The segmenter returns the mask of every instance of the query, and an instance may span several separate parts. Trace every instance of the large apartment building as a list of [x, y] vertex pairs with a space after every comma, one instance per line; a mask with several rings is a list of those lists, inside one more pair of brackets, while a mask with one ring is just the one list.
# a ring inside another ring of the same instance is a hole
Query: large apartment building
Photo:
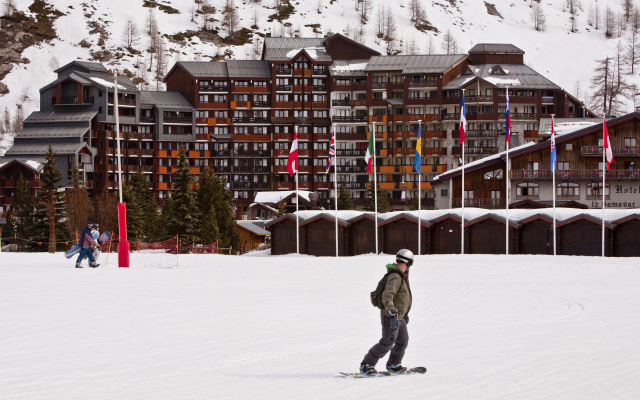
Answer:
[[[78, 165], [89, 185], [96, 193], [117, 188], [116, 134], [120, 136], [125, 181], [133, 172], [142, 171], [160, 200], [167, 197], [172, 187], [171, 174], [176, 167], [178, 148], [184, 144], [193, 174], [198, 175], [204, 165], [213, 165], [217, 174], [225, 176], [236, 201], [238, 217], [244, 214], [258, 192], [266, 190], [291, 190], [295, 186], [285, 167], [294, 132], [297, 127], [300, 163], [299, 186], [318, 192], [320, 204], [328, 206], [334, 184], [325, 172], [332, 128], [337, 132], [337, 181], [350, 191], [357, 207], [365, 204], [368, 194], [364, 158], [370, 132], [375, 134], [379, 186], [395, 209], [405, 209], [408, 199], [418, 196], [418, 179], [422, 180], [423, 205], [434, 206], [435, 192], [429, 184], [434, 176], [458, 165], [461, 157], [458, 127], [461, 93], [465, 89], [467, 120], [466, 162], [497, 153], [505, 146], [499, 138], [504, 128], [506, 93], [509, 89], [512, 119], [512, 144], [541, 140], [537, 133], [540, 119], [554, 113], [557, 117], [592, 116], [579, 101], [524, 64], [524, 52], [510, 44], [478, 44], [468, 54], [385, 56], [337, 33], [325, 38], [266, 38], [261, 60], [230, 60], [219, 62], [177, 62], [165, 77], [167, 91], [139, 91], [126, 76], [118, 76], [118, 111], [121, 132], [115, 134], [114, 78], [101, 63], [75, 61], [57, 70], [58, 79], [41, 89], [41, 111], [30, 114], [6, 157], [16, 159], [42, 159], [50, 143], [58, 156], [58, 166], [70, 177], [73, 165]], [[419, 123], [422, 137], [422, 175], [412, 172]], [[4, 197], [10, 197], [10, 189], [5, 188]]]

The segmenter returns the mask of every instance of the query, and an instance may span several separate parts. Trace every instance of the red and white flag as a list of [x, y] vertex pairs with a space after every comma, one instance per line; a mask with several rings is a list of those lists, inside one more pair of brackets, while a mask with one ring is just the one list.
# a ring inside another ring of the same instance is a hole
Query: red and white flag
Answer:
[[287, 169], [291, 178], [298, 170], [298, 142], [297, 129], [294, 133], [294, 138], [291, 146], [290, 153], [288, 157], [287, 165]]
[[614, 160], [609, 137], [608, 130], [606, 124], [606, 120], [603, 119], [604, 141], [604, 146], [607, 164], [607, 170], [610, 171], [610, 166], [613, 162]]

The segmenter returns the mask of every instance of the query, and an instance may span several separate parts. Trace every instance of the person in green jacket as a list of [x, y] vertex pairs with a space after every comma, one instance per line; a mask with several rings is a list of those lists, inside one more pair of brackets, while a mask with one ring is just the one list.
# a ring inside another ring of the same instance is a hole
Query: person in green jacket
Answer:
[[377, 373], [375, 367], [379, 359], [384, 357], [390, 350], [391, 353], [386, 365], [387, 371], [398, 374], [407, 370], [401, 364], [409, 338], [407, 329], [408, 317], [412, 302], [411, 292], [408, 277], [410, 268], [414, 260], [414, 255], [409, 249], [401, 249], [396, 255], [396, 262], [392, 264], [387, 264], [385, 268], [398, 273], [390, 273], [385, 288], [382, 294], [382, 301], [385, 308], [381, 312], [382, 336], [379, 342], [372, 347], [365, 356], [360, 367], [360, 372], [365, 375], [373, 375]]

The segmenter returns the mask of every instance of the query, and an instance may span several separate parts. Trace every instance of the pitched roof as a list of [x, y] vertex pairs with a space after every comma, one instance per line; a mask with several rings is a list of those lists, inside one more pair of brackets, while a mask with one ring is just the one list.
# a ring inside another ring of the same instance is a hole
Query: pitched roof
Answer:
[[191, 76], [198, 78], [228, 78], [227, 63], [225, 62], [190, 61], [178, 61], [166, 76], [169, 76], [176, 67], [180, 66], [186, 70]]
[[[40, 143], [33, 144], [23, 143], [15, 144], [4, 154], [7, 156], [28, 154], [29, 155], [47, 155], [49, 145], [44, 145]], [[51, 143], [50, 145], [56, 155], [69, 155], [74, 154], [84, 147], [87, 147], [93, 154], [93, 150], [89, 147], [87, 143], [81, 142], [75, 142], [73, 143]]]
[[30, 114], [24, 121], [25, 124], [34, 123], [70, 122], [91, 121], [96, 116], [97, 112], [96, 110], [84, 111], [61, 112], [49, 111], [37, 111]]
[[82, 69], [88, 72], [101, 72], [105, 73], [109, 70], [101, 63], [97, 62], [83, 61], [79, 60], [75, 60], [55, 70], [54, 69], [54, 73], [58, 73], [63, 70], [68, 68], [71, 66], [77, 66]]
[[33, 138], [50, 138], [55, 137], [59, 138], [64, 137], [81, 137], [91, 129], [89, 124], [80, 125], [58, 124], [51, 125], [39, 124], [37, 125], [24, 127], [22, 131], [17, 134], [16, 138], [20, 139]]
[[503, 53], [524, 54], [525, 52], [512, 44], [485, 43], [479, 43], [474, 46], [469, 50], [468, 54], [479, 53]]
[[271, 234], [268, 230], [264, 229], [265, 223], [266, 221], [240, 220], [236, 221], [238, 226], [243, 228], [257, 235], [271, 236], [269, 235]]
[[326, 51], [324, 44], [324, 38], [265, 38], [263, 49], [262, 59], [270, 61], [289, 61], [299, 53], [304, 50], [311, 59], [318, 61], [332, 61], [331, 57]]
[[368, 60], [335, 60], [329, 68], [329, 72], [331, 76], [342, 77], [346, 77], [355, 76], [364, 77], [366, 76], [365, 69], [367, 66]]
[[400, 71], [404, 74], [435, 73], [443, 73], [456, 64], [468, 56], [464, 54], [459, 54], [455, 55], [410, 55], [388, 56], [375, 56], [370, 59], [364, 72], [395, 71]]
[[229, 78], [270, 78], [271, 75], [268, 62], [265, 60], [227, 60], [227, 67]]
[[140, 104], [151, 105], [164, 109], [187, 109], [192, 110], [192, 106], [181, 93], [176, 92], [156, 91], [141, 91], [140, 96]]
[[[507, 87], [515, 89], [549, 89], [560, 90], [560, 87], [545, 77], [529, 67], [521, 64], [483, 64], [481, 65], [470, 65], [469, 68], [473, 75], [463, 74], [459, 75], [443, 86], [443, 90], [452, 89], [457, 89], [465, 86], [474, 81], [475, 78], [479, 78], [497, 87]], [[500, 73], [495, 72], [500, 71]]]

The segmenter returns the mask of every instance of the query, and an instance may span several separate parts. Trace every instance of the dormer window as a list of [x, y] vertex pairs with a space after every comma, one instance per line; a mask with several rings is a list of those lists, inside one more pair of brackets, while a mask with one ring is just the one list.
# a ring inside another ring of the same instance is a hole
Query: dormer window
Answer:
[[463, 72], [462, 75], [474, 75], [474, 73], [468, 65]]
[[491, 75], [506, 75], [506, 73], [499, 65], [495, 65], [490, 72]]

